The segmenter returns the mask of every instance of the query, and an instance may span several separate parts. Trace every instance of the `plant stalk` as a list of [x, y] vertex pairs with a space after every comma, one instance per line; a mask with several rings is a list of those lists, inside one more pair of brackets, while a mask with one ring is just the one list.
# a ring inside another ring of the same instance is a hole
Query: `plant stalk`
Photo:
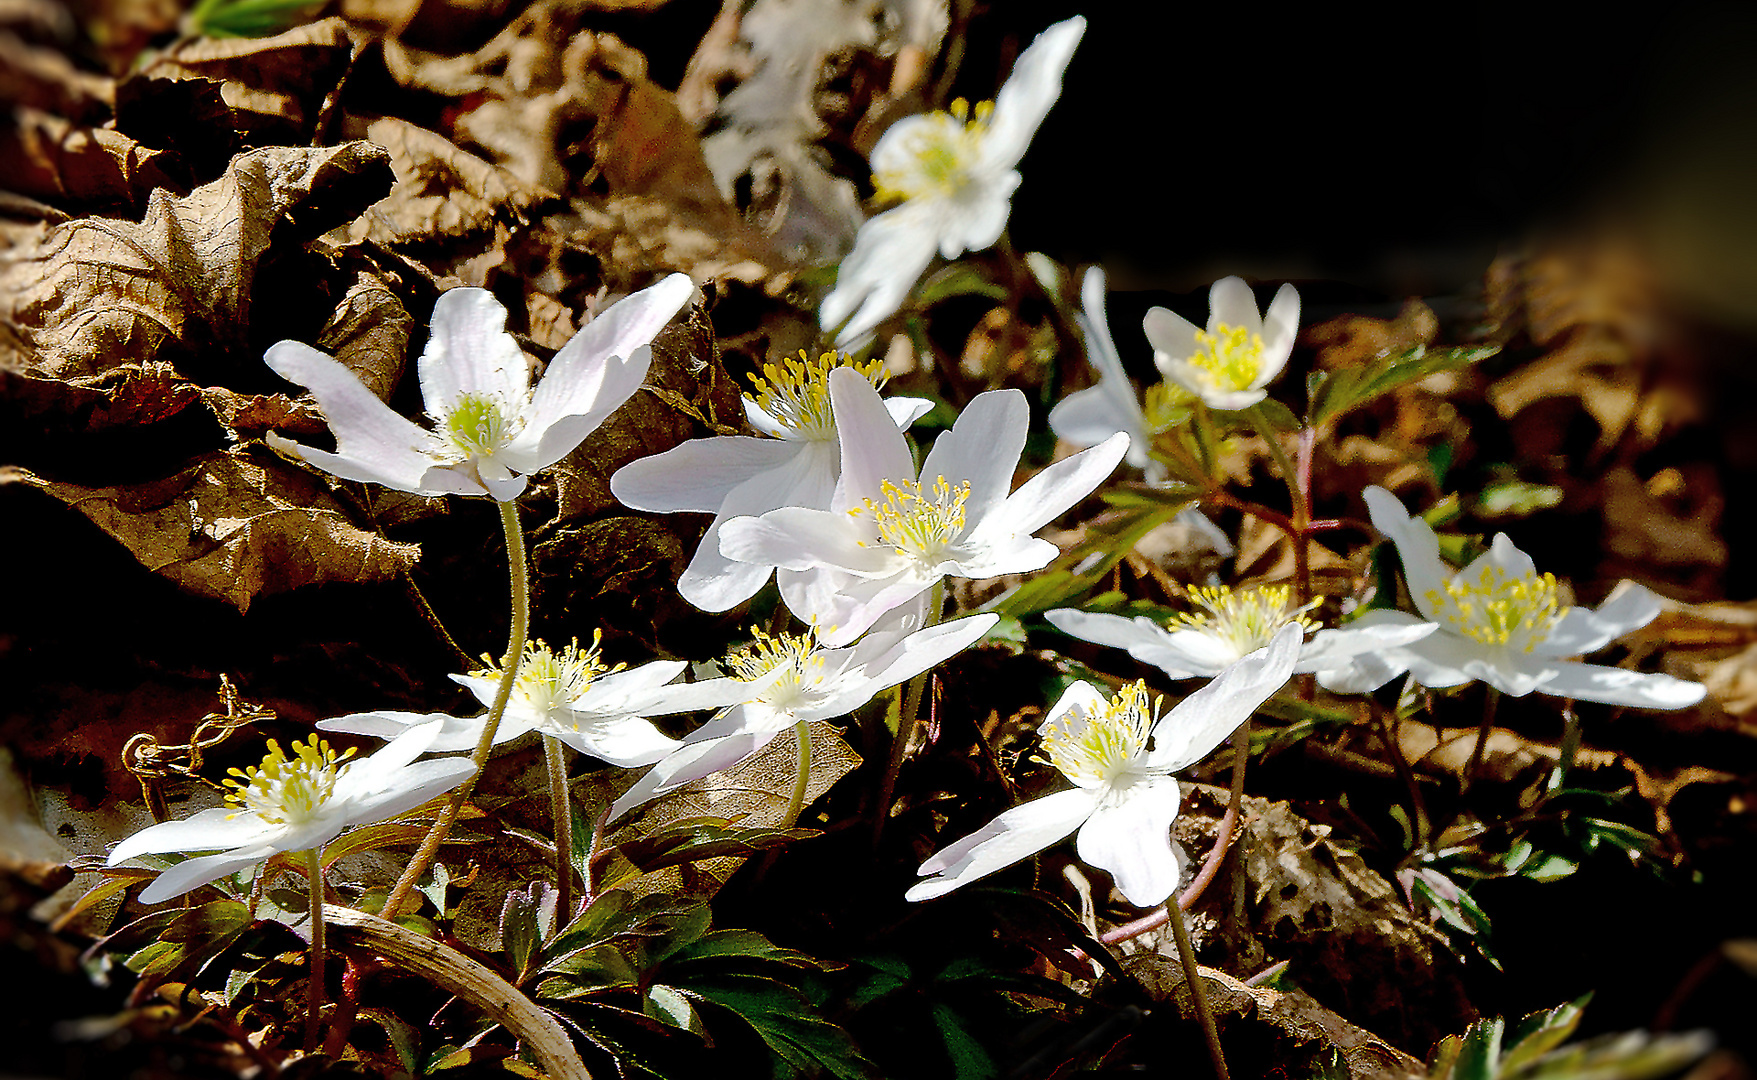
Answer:
[[[905, 689], [899, 716], [898, 726], [885, 772], [882, 776], [874, 808], [872, 840], [875, 847], [879, 841], [886, 821], [899, 772], [917, 724], [921, 703], [931, 671], [924, 671], [909, 681]], [[922, 629], [938, 625], [944, 598], [943, 577], [932, 586]]]
[[808, 789], [812, 759], [812, 746], [808, 721], [797, 722], [794, 729], [797, 743], [796, 770], [795, 781], [788, 807], [781, 824], [782, 829], [793, 828], [803, 810]]
[[382, 910], [385, 917], [394, 918], [421, 876], [427, 871], [485, 768], [499, 724], [509, 700], [524, 653], [529, 620], [529, 588], [525, 546], [515, 501], [498, 501], [508, 555], [511, 608], [511, 623], [508, 648], [502, 662], [503, 676], [472, 757], [477, 770], [461, 783], [392, 890]]
[[555, 849], [555, 866], [558, 924], [564, 925], [571, 920], [573, 908], [572, 817], [566, 767], [566, 749], [559, 740], [545, 733], [542, 737], [550, 791]]
[[1496, 688], [1485, 683], [1484, 690], [1483, 712], [1474, 746], [1461, 782], [1461, 794], [1469, 789], [1477, 778], [1485, 755], [1486, 748], [1494, 723], [1500, 693]]
[[307, 1014], [304, 1042], [305, 1051], [310, 1054], [317, 1049], [319, 1042], [320, 1015], [325, 996], [326, 937], [325, 928], [323, 871], [318, 849], [314, 847], [304, 852], [308, 882], [308, 900], [312, 932], [308, 971]]
[[1175, 918], [1170, 919], [1180, 958], [1202, 1028], [1212, 1065], [1219, 1080], [1230, 1080], [1229, 1074], [1213, 1017], [1207, 999], [1187, 928], [1185, 915], [1181, 910]]

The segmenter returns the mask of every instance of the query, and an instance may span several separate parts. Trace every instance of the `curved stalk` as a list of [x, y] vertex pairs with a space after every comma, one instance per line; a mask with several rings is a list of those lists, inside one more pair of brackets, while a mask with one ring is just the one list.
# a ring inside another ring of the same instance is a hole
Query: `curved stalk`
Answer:
[[321, 1011], [325, 996], [326, 940], [325, 927], [323, 873], [319, 852], [315, 847], [304, 851], [306, 873], [308, 880], [308, 900], [312, 930], [308, 970], [307, 1015], [304, 1043], [307, 1054], [317, 1050]]
[[428, 869], [486, 766], [499, 724], [511, 695], [525, 647], [529, 620], [529, 588], [525, 546], [515, 501], [498, 501], [508, 554], [510, 593], [512, 613], [508, 648], [502, 662], [503, 676], [472, 757], [477, 770], [459, 786], [394, 887], [382, 910], [388, 917], [394, 917], [423, 873]]
[[1483, 761], [1487, 743], [1493, 728], [1500, 693], [1496, 688], [1485, 683], [1484, 692], [1483, 712], [1473, 749], [1461, 781], [1461, 792], [1468, 791], [1476, 779]]
[[808, 721], [799, 721], [794, 728], [797, 744], [796, 770], [795, 781], [788, 807], [781, 824], [782, 829], [793, 828], [803, 810], [808, 789], [812, 756], [812, 746]]
[[573, 911], [572, 818], [567, 776], [565, 747], [559, 740], [545, 733], [542, 737], [550, 791], [555, 852], [555, 871], [557, 890], [557, 925], [565, 926], [571, 919]]
[[1181, 910], [1176, 917], [1170, 920], [1173, 929], [1180, 958], [1202, 1028], [1212, 1065], [1219, 1080], [1230, 1080], [1229, 1074], [1211, 1010], [1208, 1003], [1184, 917]]
[[[922, 672], [909, 681], [905, 689], [899, 716], [898, 726], [885, 772], [882, 777], [874, 810], [872, 842], [877, 845], [889, 814], [890, 803], [907, 748], [913, 736], [926, 686], [931, 676], [931, 670]], [[939, 624], [944, 599], [944, 583], [942, 578], [931, 587], [923, 629]]]

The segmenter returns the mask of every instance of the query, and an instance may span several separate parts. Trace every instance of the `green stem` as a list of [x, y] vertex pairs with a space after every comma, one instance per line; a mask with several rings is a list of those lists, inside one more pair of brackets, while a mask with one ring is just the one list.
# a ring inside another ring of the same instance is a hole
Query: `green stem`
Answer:
[[498, 501], [507, 549], [512, 614], [508, 648], [502, 662], [503, 676], [472, 757], [476, 770], [457, 789], [394, 887], [382, 910], [386, 918], [394, 918], [421, 876], [427, 871], [485, 768], [499, 725], [512, 691], [525, 648], [529, 619], [529, 588], [525, 546], [515, 501]]
[[1485, 755], [1486, 748], [1494, 723], [1500, 693], [1496, 688], [1485, 683], [1484, 687], [1485, 693], [1482, 717], [1474, 746], [1461, 782], [1461, 793], [1468, 790], [1477, 777]]
[[1207, 404], [1199, 399], [1194, 402], [1191, 429], [1197, 449], [1203, 474], [1211, 485], [1216, 482], [1216, 466], [1215, 439], [1211, 417]]
[[[907, 748], [913, 737], [923, 697], [931, 672], [924, 671], [909, 681], [905, 689], [896, 733], [885, 772], [882, 777], [874, 810], [875, 814], [872, 831], [872, 843], [877, 845], [889, 814], [890, 803]], [[932, 586], [922, 629], [939, 624], [944, 598], [944, 584], [942, 578]]]
[[1376, 701], [1368, 697], [1366, 706], [1375, 720], [1377, 731], [1394, 768], [1405, 787], [1410, 800], [1413, 825], [1416, 831], [1416, 850], [1427, 851], [1431, 836], [1431, 827], [1417, 778], [1397, 739], [1394, 714], [1379, 707]]
[[1564, 787], [1577, 756], [1582, 737], [1582, 727], [1580, 719], [1572, 700], [1563, 702], [1564, 730], [1559, 750], [1558, 760], [1546, 790], [1552, 791]]
[[812, 746], [808, 721], [799, 721], [795, 726], [797, 749], [795, 781], [786, 813], [781, 823], [783, 829], [793, 828], [803, 810], [808, 789], [812, 757]]
[[326, 932], [325, 934], [323, 872], [318, 849], [314, 847], [304, 852], [308, 882], [308, 902], [311, 919], [312, 933], [309, 957], [306, 1028], [304, 1044], [306, 1053], [313, 1053], [317, 1047], [321, 1011], [325, 996]]
[[1180, 958], [1198, 1015], [1214, 1070], [1219, 1080], [1231, 1080], [1220, 1044], [1216, 1026], [1207, 999], [1187, 928], [1185, 917], [1181, 910], [1170, 919]]
[[557, 925], [566, 926], [573, 914], [572, 817], [566, 767], [565, 747], [559, 740], [545, 733], [542, 737], [550, 791], [555, 849], [555, 871], [557, 890]]
[[[1255, 430], [1264, 441], [1289, 493], [1290, 501], [1290, 540], [1294, 548], [1296, 581], [1301, 604], [1310, 599], [1310, 575], [1307, 545], [1307, 526], [1310, 516], [1309, 497], [1302, 478], [1305, 474], [1287, 453], [1281, 442], [1281, 433], [1272, 422], [1262, 404], [1258, 403], [1246, 410], [1246, 414]], [[1305, 430], [1301, 431], [1302, 450], [1305, 443]]]

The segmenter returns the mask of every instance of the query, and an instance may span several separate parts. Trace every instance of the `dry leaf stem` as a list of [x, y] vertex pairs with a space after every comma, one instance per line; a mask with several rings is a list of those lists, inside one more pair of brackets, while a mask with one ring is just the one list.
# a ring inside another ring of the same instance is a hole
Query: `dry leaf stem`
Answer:
[[477, 770], [461, 783], [396, 884], [382, 910], [389, 915], [395, 916], [421, 876], [428, 869], [484, 770], [500, 722], [511, 694], [524, 653], [529, 621], [529, 589], [526, 550], [515, 501], [498, 501], [507, 548], [512, 616], [508, 648], [502, 662], [503, 676], [472, 757]]
[[1171, 922], [1180, 958], [1202, 1028], [1212, 1065], [1219, 1080], [1231, 1080], [1218, 1037], [1217, 1029], [1209, 1006], [1187, 928], [1185, 914], [1180, 910]]

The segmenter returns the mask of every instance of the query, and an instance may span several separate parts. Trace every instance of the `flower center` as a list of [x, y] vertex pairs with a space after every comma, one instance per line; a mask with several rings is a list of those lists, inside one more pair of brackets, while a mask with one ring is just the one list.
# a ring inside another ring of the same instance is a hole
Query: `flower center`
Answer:
[[829, 441], [836, 438], [827, 380], [830, 372], [839, 367], [850, 367], [866, 377], [876, 389], [885, 383], [882, 358], [859, 362], [837, 352], [824, 352], [814, 362], [802, 349], [797, 357], [783, 357], [779, 364], [766, 363], [761, 376], [751, 376], [757, 395], [748, 395], [761, 410], [804, 440]]
[[331, 796], [337, 782], [349, 767], [342, 763], [354, 753], [351, 748], [339, 755], [323, 740], [314, 736], [307, 745], [296, 740], [291, 744], [295, 755], [289, 759], [275, 740], [268, 740], [269, 749], [260, 766], [229, 770], [230, 776], [222, 783], [231, 790], [226, 796], [226, 802], [255, 813], [273, 824], [296, 824], [311, 819]]
[[1156, 434], [1173, 429], [1186, 422], [1191, 416], [1193, 404], [1198, 396], [1174, 382], [1162, 381], [1147, 387], [1144, 392], [1143, 411], [1149, 432]]
[[469, 457], [489, 457], [503, 447], [517, 432], [516, 417], [508, 417], [501, 401], [491, 396], [465, 393], [459, 397], [445, 418], [444, 433], [452, 445]]
[[1039, 730], [1043, 758], [1079, 786], [1089, 788], [1113, 784], [1128, 777], [1146, 751], [1154, 717], [1148, 701], [1143, 680], [1121, 689], [1098, 714], [1090, 714], [1077, 706]]
[[1225, 586], [1187, 589], [1188, 598], [1201, 610], [1177, 614], [1174, 625], [1200, 632], [1225, 644], [1240, 658], [1270, 644], [1277, 630], [1291, 623], [1299, 625], [1306, 634], [1316, 629], [1318, 625], [1304, 614], [1321, 603], [1321, 596], [1299, 606], [1292, 606], [1290, 588], [1286, 586], [1262, 586], [1236, 592]]
[[852, 515], [869, 514], [876, 524], [879, 540], [908, 556], [926, 562], [936, 561], [962, 533], [965, 525], [965, 503], [970, 493], [970, 483], [965, 481], [954, 487], [941, 475], [925, 493], [918, 481], [884, 482], [880, 486], [886, 502], [877, 504], [869, 498], [864, 505], [847, 511]]
[[1258, 377], [1262, 367], [1263, 343], [1260, 335], [1249, 333], [1246, 329], [1218, 323], [1212, 333], [1197, 330], [1195, 337], [1197, 348], [1186, 361], [1212, 389], [1223, 391], [1247, 390]]
[[[538, 713], [546, 714], [573, 707], [597, 677], [622, 669], [625, 665], [608, 666], [601, 660], [600, 649], [602, 630], [595, 631], [592, 646], [583, 650], [579, 648], [577, 639], [558, 653], [540, 640], [528, 641], [516, 675], [512, 694]], [[472, 673], [479, 677], [502, 677], [505, 671], [490, 657], [484, 656], [487, 667]]]
[[1443, 590], [1429, 590], [1426, 598], [1436, 607], [1435, 621], [1444, 620], [1453, 631], [1488, 646], [1509, 646], [1528, 653], [1547, 638], [1562, 615], [1555, 575], [1550, 574], [1509, 577], [1501, 567], [1487, 563], [1473, 584], [1459, 574]]
[[882, 199], [905, 199], [955, 196], [971, 182], [971, 168], [976, 163], [993, 108], [993, 102], [978, 103], [971, 119], [968, 103], [961, 98], [951, 104], [949, 111], [939, 111], [902, 121], [911, 125], [903, 134], [906, 164], [874, 172], [876, 195]]
[[751, 643], [725, 657], [726, 666], [740, 681], [753, 682], [781, 668], [789, 669], [762, 694], [762, 700], [774, 706], [785, 708], [801, 703], [821, 680], [824, 663], [813, 629], [798, 635], [788, 634], [772, 635], [753, 627]]

